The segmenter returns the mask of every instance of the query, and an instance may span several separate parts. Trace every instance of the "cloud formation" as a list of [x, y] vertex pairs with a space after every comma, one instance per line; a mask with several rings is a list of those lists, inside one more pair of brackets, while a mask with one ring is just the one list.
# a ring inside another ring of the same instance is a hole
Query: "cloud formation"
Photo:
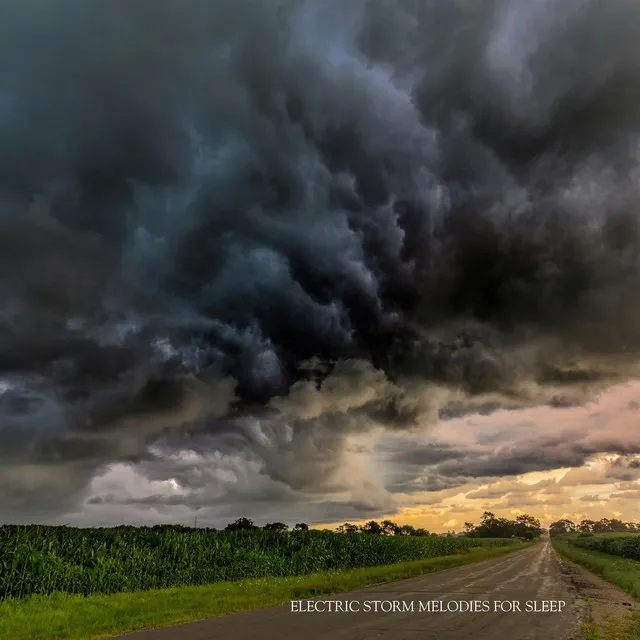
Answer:
[[[553, 486], [568, 488], [630, 482], [640, 477], [640, 435], [635, 427], [634, 416], [627, 411], [629, 399], [636, 396], [640, 387], [635, 383], [605, 393], [595, 402], [586, 403], [583, 407], [562, 408], [541, 407], [525, 410], [496, 412], [488, 416], [479, 416], [440, 423], [425, 435], [410, 437], [398, 434], [380, 439], [375, 446], [379, 460], [392, 469], [392, 481], [387, 485], [391, 491], [400, 494], [451, 489], [478, 481], [490, 480], [492, 487], [467, 494], [468, 499], [488, 499], [511, 493], [515, 490], [512, 478], [528, 474], [562, 469], [566, 472]], [[588, 464], [603, 455], [609, 456], [610, 461], [594, 470]], [[546, 493], [550, 489], [539, 485]]]
[[[78, 499], [94, 475], [115, 462], [147, 460], [192, 446], [202, 455], [234, 455], [285, 493], [350, 487], [344, 502], [368, 509], [391, 507], [387, 496], [370, 483], [367, 465], [351, 479], [345, 470], [357, 457], [351, 442], [383, 428], [396, 432], [447, 418], [506, 408], [579, 405], [597, 391], [638, 376], [640, 342], [638, 288], [640, 156], [640, 8], [633, 0], [586, 0], [455, 2], [284, 0], [221, 0], [213, 4], [150, 0], [133, 3], [29, 0], [4, 6], [0, 23], [0, 440], [0, 491], [12, 509], [58, 509]], [[421, 482], [444, 489], [462, 478], [580, 464], [597, 451], [635, 452], [635, 443], [583, 437], [577, 446], [558, 437], [533, 435], [494, 454], [432, 448], [410, 452], [438, 470]]]

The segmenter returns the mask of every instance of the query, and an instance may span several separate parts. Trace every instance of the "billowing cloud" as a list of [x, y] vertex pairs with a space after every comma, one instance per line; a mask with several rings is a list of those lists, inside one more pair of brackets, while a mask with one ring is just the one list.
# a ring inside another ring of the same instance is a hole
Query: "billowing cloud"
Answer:
[[[500, 411], [489, 415], [441, 422], [425, 435], [410, 437], [398, 434], [380, 439], [376, 446], [379, 457], [390, 467], [393, 481], [388, 488], [399, 493], [434, 490], [465, 485], [478, 479], [492, 479], [496, 481], [487, 489], [479, 489], [466, 495], [468, 499], [481, 498], [487, 499], [523, 490], [524, 486], [510, 479], [529, 473], [566, 469], [564, 476], [550, 486], [539, 485], [548, 493], [553, 486], [568, 488], [589, 485], [611, 485], [640, 478], [640, 435], [634, 427], [634, 415], [627, 411], [628, 398], [636, 396], [640, 387], [635, 383], [604, 394], [598, 400], [579, 408], [556, 408], [544, 407], [515, 411]], [[593, 468], [588, 463], [604, 454], [607, 462]]]
[[[256, 468], [255, 477], [298, 495], [350, 487], [336, 502], [372, 510], [394, 508], [365, 461], [349, 476], [355, 441], [387, 431], [413, 431], [441, 420], [523, 407], [580, 405], [602, 389], [637, 377], [640, 365], [639, 278], [640, 131], [639, 6], [634, 0], [445, 2], [301, 0], [221, 0], [213, 4], [143, 0], [133, 3], [29, 0], [4, 7], [0, 26], [0, 398], [0, 493], [14, 511], [65, 508], [85, 494], [93, 477], [122, 462], [137, 464], [184, 450], [232, 456]], [[403, 454], [407, 468], [390, 483], [448, 489], [465, 478], [507, 475], [582, 464], [596, 452], [639, 453], [635, 436], [604, 433], [594, 424], [592, 430], [535, 433], [525, 438], [438, 444]], [[413, 473], [421, 464], [434, 466], [433, 474]]]

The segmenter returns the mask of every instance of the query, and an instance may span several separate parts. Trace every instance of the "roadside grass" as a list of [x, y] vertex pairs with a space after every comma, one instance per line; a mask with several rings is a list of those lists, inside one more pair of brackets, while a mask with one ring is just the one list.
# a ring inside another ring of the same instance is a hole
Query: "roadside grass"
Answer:
[[417, 576], [493, 558], [528, 547], [528, 543], [519, 542], [508, 546], [489, 548], [475, 548], [465, 553], [383, 566], [334, 571], [287, 578], [268, 578], [216, 583], [211, 585], [99, 595], [85, 597], [60, 593], [49, 596], [33, 596], [22, 599], [0, 601], [0, 640], [95, 640], [132, 631], [236, 613], [326, 594], [335, 594], [358, 588]]
[[[563, 535], [550, 538], [554, 547], [564, 558], [584, 567], [593, 573], [614, 584], [633, 597], [640, 598], [640, 562], [601, 552], [574, 546], [569, 547], [568, 542], [569, 535]], [[604, 628], [599, 630], [591, 619], [583, 627], [583, 632], [587, 640], [640, 640], [640, 613], [634, 612], [623, 618], [611, 618], [606, 621]]]
[[582, 625], [582, 631], [585, 640], [640, 640], [640, 615], [634, 613], [622, 618], [609, 617], [598, 627], [592, 619]]
[[624, 617], [614, 616], [606, 616], [598, 626], [595, 621], [592, 614], [592, 603], [588, 601], [589, 611], [588, 621], [582, 625], [582, 632], [585, 640], [640, 640], [640, 614], [636, 612], [630, 613]]
[[627, 593], [636, 598], [640, 598], [640, 562], [601, 552], [574, 546], [568, 547], [568, 536], [554, 536], [551, 543], [561, 555], [572, 561], [585, 567], [594, 573], [615, 584]]

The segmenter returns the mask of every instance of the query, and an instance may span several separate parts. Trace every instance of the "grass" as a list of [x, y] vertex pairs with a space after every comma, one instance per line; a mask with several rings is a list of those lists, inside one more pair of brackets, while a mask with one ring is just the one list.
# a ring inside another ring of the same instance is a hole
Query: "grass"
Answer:
[[[634, 598], [640, 598], [640, 562], [631, 559], [568, 544], [568, 537], [575, 540], [575, 536], [565, 536], [552, 537], [553, 545], [560, 555], [569, 560], [584, 567], [593, 573], [616, 585]], [[640, 640], [640, 613], [630, 613], [626, 618], [608, 619], [604, 629], [599, 630], [591, 619], [583, 626], [583, 630], [586, 640]], [[607, 534], [613, 537], [623, 537], [615, 534]]]
[[497, 557], [529, 545], [514, 542], [508, 546], [477, 548], [464, 553], [376, 567], [338, 570], [296, 577], [254, 579], [208, 585], [89, 596], [62, 593], [46, 596], [38, 595], [0, 602], [0, 640], [94, 640], [130, 631], [246, 611], [319, 595], [340, 593], [361, 587], [407, 578]]
[[633, 612], [623, 617], [618, 617], [610, 615], [605, 617], [598, 626], [595, 621], [592, 614], [593, 608], [593, 602], [587, 598], [587, 604], [589, 608], [589, 612], [588, 621], [582, 625], [582, 633], [585, 640], [640, 640], [640, 614]]
[[640, 598], [640, 562], [630, 559], [572, 545], [570, 548], [567, 540], [568, 536], [557, 536], [551, 539], [555, 548], [564, 557], [588, 569], [606, 580], [615, 584], [627, 593], [636, 598]]
[[585, 640], [601, 640], [601, 636], [597, 628], [593, 622], [589, 622], [582, 625], [582, 632], [584, 636]]
[[637, 614], [629, 614], [625, 617], [621, 618], [608, 618], [599, 628], [592, 619], [588, 622], [582, 625], [582, 630], [585, 640], [640, 640], [640, 616]]

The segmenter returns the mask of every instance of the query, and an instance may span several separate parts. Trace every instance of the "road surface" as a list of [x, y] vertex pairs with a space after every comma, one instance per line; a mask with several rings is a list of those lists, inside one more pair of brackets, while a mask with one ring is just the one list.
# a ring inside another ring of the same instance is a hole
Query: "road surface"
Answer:
[[[318, 608], [336, 607], [335, 601], [349, 602], [352, 609], [360, 608], [360, 612], [311, 613], [293, 613], [291, 604], [189, 623], [132, 633], [118, 638], [129, 640], [281, 640], [494, 640], [572, 640], [580, 637], [580, 628], [585, 607], [547, 539], [529, 548], [495, 559], [387, 584], [372, 586], [336, 596], [322, 596], [296, 606], [309, 609], [309, 602], [317, 601]], [[491, 610], [487, 612], [447, 613], [446, 608], [458, 606], [453, 601], [488, 601]], [[566, 601], [562, 612], [527, 613], [526, 601], [537, 601], [536, 608], [557, 607], [561, 605], [544, 605], [543, 601]], [[494, 601], [518, 601], [522, 612], [494, 612]], [[375, 600], [408, 603], [396, 605], [396, 612], [377, 612], [373, 609], [395, 605], [374, 605]], [[436, 601], [435, 608], [445, 608], [444, 612], [419, 612], [420, 602]], [[398, 610], [412, 602], [415, 611], [404, 612]], [[365, 602], [369, 602], [370, 611], [364, 612]]]

